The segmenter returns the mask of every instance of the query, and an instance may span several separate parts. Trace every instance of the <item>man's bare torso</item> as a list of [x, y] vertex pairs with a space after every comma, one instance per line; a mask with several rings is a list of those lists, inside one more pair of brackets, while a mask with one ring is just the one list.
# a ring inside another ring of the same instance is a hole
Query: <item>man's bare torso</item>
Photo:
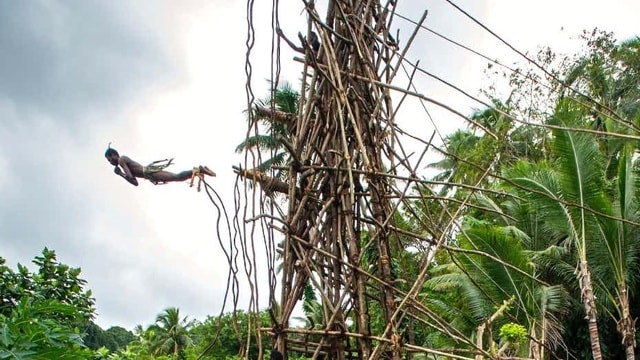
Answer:
[[139, 163], [124, 155], [119, 157], [119, 164], [121, 167], [125, 165], [130, 169], [131, 173], [133, 176], [142, 178], [144, 177], [144, 173], [143, 166]]

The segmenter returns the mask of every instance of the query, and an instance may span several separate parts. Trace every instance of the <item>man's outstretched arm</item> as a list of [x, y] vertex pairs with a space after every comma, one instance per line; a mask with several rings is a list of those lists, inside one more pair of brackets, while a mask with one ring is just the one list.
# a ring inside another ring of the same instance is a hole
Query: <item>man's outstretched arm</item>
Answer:
[[121, 167], [115, 167], [114, 172], [118, 175], [122, 177], [130, 183], [135, 186], [138, 186], [138, 182], [136, 178], [131, 175], [130, 176], [126, 176], [128, 175], [119, 168]]
[[130, 168], [130, 164], [135, 162], [126, 156], [121, 156], [118, 161], [120, 166], [124, 172], [124, 178], [130, 183], [135, 186], [138, 186], [138, 182], [136, 178], [133, 174]]

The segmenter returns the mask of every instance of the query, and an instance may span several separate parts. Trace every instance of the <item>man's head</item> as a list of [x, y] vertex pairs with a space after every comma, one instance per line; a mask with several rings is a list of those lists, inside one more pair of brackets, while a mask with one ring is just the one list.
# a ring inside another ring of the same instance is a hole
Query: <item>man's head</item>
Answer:
[[114, 149], [110, 147], [105, 151], [105, 157], [109, 162], [111, 164], [117, 167], [119, 158], [119, 153]]
[[283, 356], [279, 351], [274, 349], [274, 351], [273, 349], [270, 356], [270, 360], [283, 360], [284, 357]]

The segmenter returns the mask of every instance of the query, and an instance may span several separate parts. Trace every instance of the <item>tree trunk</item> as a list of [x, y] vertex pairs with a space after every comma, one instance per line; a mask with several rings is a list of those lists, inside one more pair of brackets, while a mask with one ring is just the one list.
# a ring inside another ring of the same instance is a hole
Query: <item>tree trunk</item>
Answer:
[[541, 333], [542, 331], [542, 339], [539, 341], [537, 338], [538, 334], [537, 333], [537, 323], [534, 322], [530, 330], [529, 351], [529, 358], [536, 360], [542, 360], [541, 353], [541, 348], [542, 348], [541, 344], [544, 344], [544, 317], [543, 322]]
[[636, 344], [635, 339], [635, 321], [631, 316], [629, 306], [628, 293], [626, 285], [618, 286], [622, 289], [619, 294], [617, 300], [622, 313], [621, 318], [617, 323], [617, 328], [622, 337], [622, 343], [625, 347], [626, 359], [631, 360], [635, 359], [635, 348]]
[[[476, 347], [481, 350], [483, 350], [483, 340], [486, 323], [482, 323], [477, 329], [476, 338]], [[475, 360], [483, 360], [483, 354], [479, 353], [475, 355]]]
[[626, 345], [625, 351], [627, 360], [631, 360], [635, 359], [635, 349], [634, 351], [635, 346], [633, 345]]
[[[483, 351], [483, 341], [484, 333], [485, 329], [490, 328], [492, 324], [498, 317], [502, 316], [505, 310], [514, 302], [515, 298], [514, 295], [507, 300], [503, 301], [503, 304], [486, 320], [481, 324], [477, 327], [476, 344], [478, 350]], [[482, 360], [484, 354], [480, 353], [475, 356], [475, 360]], [[491, 335], [489, 338], [489, 343], [492, 344]], [[489, 351], [492, 349], [490, 347]]]
[[599, 336], [597, 324], [597, 314], [594, 294], [588, 265], [586, 260], [580, 260], [577, 275], [581, 291], [581, 297], [585, 308], [586, 318], [588, 322], [588, 326], [592, 352], [594, 360], [602, 360], [602, 355], [599, 340]]

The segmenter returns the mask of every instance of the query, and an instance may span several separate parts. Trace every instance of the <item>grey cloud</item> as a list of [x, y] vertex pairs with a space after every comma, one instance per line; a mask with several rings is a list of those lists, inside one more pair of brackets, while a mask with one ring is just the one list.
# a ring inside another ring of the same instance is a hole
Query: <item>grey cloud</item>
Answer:
[[[73, 2], [47, 1], [18, 1], [0, 0], [0, 162], [10, 171], [0, 191], [0, 248], [12, 248], [19, 253], [39, 251], [45, 243], [55, 241], [61, 249], [80, 254], [91, 208], [84, 191], [89, 166], [79, 154], [91, 133], [91, 121], [120, 113], [123, 107], [140, 93], [176, 78], [181, 74], [161, 36], [162, 31], [153, 30], [143, 21], [145, 16], [153, 17], [153, 11], [143, 14], [129, 3], [88, 0]], [[71, 182], [66, 176], [71, 173], [78, 173]]]
[[[127, 246], [121, 239], [109, 238], [110, 234], [98, 234], [91, 238], [92, 225], [97, 217], [108, 215], [111, 222], [129, 237], [140, 236], [144, 230], [140, 220], [130, 214], [121, 216], [113, 209], [96, 209], [96, 204], [106, 205], [101, 189], [101, 175], [111, 175], [102, 157], [103, 145], [95, 146], [95, 129], [105, 126], [93, 123], [99, 119], [110, 121], [138, 99], [144, 99], [149, 90], [172, 83], [184, 76], [163, 36], [168, 30], [163, 28], [164, 20], [156, 17], [154, 2], [70, 1], [20, 1], [0, 0], [0, 172], [0, 254], [10, 262], [28, 264], [46, 246], [56, 251], [61, 261], [75, 267], [81, 267], [89, 288], [118, 289], [119, 282], [105, 283], [104, 273], [126, 271], [117, 267], [122, 263], [108, 246]], [[125, 293], [100, 291], [99, 304], [117, 303], [119, 298], [128, 298]], [[135, 312], [149, 316], [138, 307], [123, 311], [123, 320]], [[120, 198], [121, 205], [135, 210], [133, 200]], [[111, 244], [96, 244], [95, 236], [107, 238]], [[141, 288], [142, 293], [158, 293]], [[96, 152], [89, 157], [87, 151]]]
[[0, 96], [11, 99], [24, 108], [36, 108], [38, 112], [52, 113], [64, 117], [65, 121], [81, 119], [82, 112], [90, 108], [117, 108], [125, 100], [146, 89], [150, 79], [152, 84], [166, 83], [178, 75], [171, 56], [162, 44], [161, 32], [153, 31], [142, 22], [135, 21], [137, 17], [144, 17], [131, 6], [127, 8], [124, 2], [86, 1], [70, 2], [13, 1], [0, 1]]
[[75, 184], [68, 181], [67, 176], [78, 168], [66, 169], [67, 164], [75, 162], [73, 144], [70, 144], [66, 133], [51, 123], [45, 122], [36, 127], [27, 127], [22, 124], [13, 124], [0, 128], [0, 153], [6, 155], [7, 168], [10, 172], [7, 183], [0, 190], [0, 248], [10, 247], [21, 254], [29, 254], [27, 259], [22, 258], [16, 260], [27, 261], [41, 251], [44, 246], [53, 242], [57, 243], [56, 250], [78, 256], [82, 254], [89, 222], [91, 205], [86, 199], [86, 194]]

